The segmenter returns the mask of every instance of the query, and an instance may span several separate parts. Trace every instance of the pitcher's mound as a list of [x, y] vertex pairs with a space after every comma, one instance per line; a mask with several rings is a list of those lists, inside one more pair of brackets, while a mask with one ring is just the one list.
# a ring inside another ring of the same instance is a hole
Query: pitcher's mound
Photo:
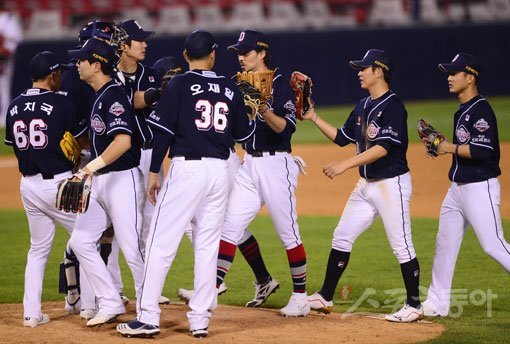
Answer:
[[[392, 323], [385, 321], [383, 316], [376, 314], [352, 314], [348, 315], [336, 313], [327, 316], [313, 312], [307, 318], [285, 318], [279, 315], [278, 309], [236, 307], [220, 305], [214, 312], [209, 328], [209, 336], [201, 341], [212, 343], [328, 343], [336, 342], [349, 343], [408, 343], [422, 341], [438, 337], [444, 329], [442, 325], [427, 321], [408, 324]], [[22, 326], [23, 308], [21, 304], [0, 304], [0, 338], [2, 343], [79, 343], [96, 344], [135, 343], [147, 342], [147, 339], [123, 338], [115, 329], [116, 323], [96, 328], [85, 328], [85, 321], [80, 320], [79, 315], [68, 315], [63, 309], [63, 302], [45, 302], [43, 306], [43, 312], [48, 314], [52, 320], [48, 323], [34, 328], [26, 328]], [[161, 334], [149, 342], [197, 343], [197, 339], [188, 335], [187, 306], [180, 302], [162, 306]], [[134, 304], [130, 303], [127, 308], [127, 313], [117, 318], [122, 322], [131, 321], [135, 316]]]

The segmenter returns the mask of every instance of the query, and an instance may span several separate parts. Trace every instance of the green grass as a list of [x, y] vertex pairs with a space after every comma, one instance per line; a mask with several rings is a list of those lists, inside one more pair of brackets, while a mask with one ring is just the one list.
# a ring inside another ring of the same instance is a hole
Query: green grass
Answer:
[[[492, 301], [492, 316], [487, 316], [487, 304], [477, 305], [472, 302], [465, 304], [461, 317], [431, 320], [445, 325], [447, 330], [435, 343], [502, 343], [507, 341], [510, 316], [509, 274], [483, 252], [473, 232], [469, 230], [465, 237], [458, 260], [453, 288], [468, 290], [462, 294], [468, 297], [478, 290], [486, 293], [490, 289], [492, 294], [498, 297]], [[355, 310], [362, 312], [389, 312], [389, 310], [373, 306], [377, 304], [382, 305], [395, 298], [384, 292], [396, 288], [403, 289], [399, 265], [392, 253], [380, 221], [376, 221], [372, 228], [362, 235], [355, 244], [349, 265], [338, 286], [353, 286], [347, 303], [341, 303], [340, 298], [335, 296], [335, 312], [346, 312], [352, 305], [352, 301], [359, 299], [368, 288], [374, 292]], [[28, 226], [23, 210], [0, 211], [0, 249], [3, 258], [0, 262], [0, 303], [22, 302], [24, 269], [29, 242]], [[339, 219], [333, 217], [301, 217], [299, 223], [307, 254], [308, 278], [308, 291], [312, 293], [321, 287], [325, 271], [325, 266], [331, 245], [331, 234]], [[266, 216], [258, 216], [250, 227], [259, 241], [269, 271], [281, 283], [281, 289], [267, 301], [266, 306], [278, 308], [285, 305], [291, 292], [291, 281], [285, 252], [273, 229], [271, 220]], [[435, 239], [438, 223], [437, 219], [413, 219], [413, 239], [421, 266], [421, 285], [426, 288], [430, 282]], [[220, 303], [241, 306], [253, 297], [252, 274], [239, 252], [226, 280], [229, 291], [220, 297]], [[193, 279], [192, 272], [193, 256], [190, 242], [186, 238], [182, 241], [179, 251], [167, 277], [164, 294], [176, 300], [175, 290], [180, 287], [192, 288]], [[67, 235], [63, 229], [58, 228], [53, 249], [46, 269], [43, 300], [62, 300], [62, 296], [57, 293], [58, 264], [62, 258]], [[131, 298], [135, 297], [129, 270], [122, 260], [125, 293]], [[503, 227], [510, 228], [510, 220], [503, 220]]]
[[[457, 110], [459, 105], [456, 99], [449, 100], [426, 101], [414, 102], [406, 102], [406, 106], [409, 114], [408, 124], [409, 132], [409, 138], [411, 142], [419, 142], [415, 128], [418, 118], [422, 117], [428, 120], [448, 137], [451, 139], [453, 120], [453, 114]], [[510, 130], [502, 130], [510, 126], [510, 97], [494, 97], [488, 99], [496, 114], [498, 122], [500, 141], [510, 141]], [[293, 143], [297, 144], [308, 143], [325, 143], [330, 141], [309, 121], [305, 121], [298, 124], [298, 129], [293, 136]], [[353, 108], [354, 104], [345, 106], [321, 107], [316, 110], [321, 116], [333, 125], [341, 127]], [[12, 154], [12, 147], [5, 145], [3, 141], [5, 137], [5, 129], [0, 128], [0, 137], [2, 141], [0, 144], [0, 155]]]
[[[453, 128], [453, 116], [460, 105], [456, 99], [449, 100], [442, 100], [411, 102], [405, 102], [408, 113], [408, 124], [409, 138], [410, 142], [419, 142], [418, 136], [416, 132], [416, 123], [420, 117], [426, 119], [447, 136], [450, 140]], [[488, 99], [497, 117], [500, 141], [510, 141], [510, 130], [506, 129], [510, 126], [510, 97], [494, 97]], [[293, 143], [324, 143], [329, 141], [310, 121], [298, 122], [298, 129], [293, 136]], [[318, 114], [334, 126], [341, 127], [354, 107], [354, 104], [346, 106], [322, 107], [317, 109]]]

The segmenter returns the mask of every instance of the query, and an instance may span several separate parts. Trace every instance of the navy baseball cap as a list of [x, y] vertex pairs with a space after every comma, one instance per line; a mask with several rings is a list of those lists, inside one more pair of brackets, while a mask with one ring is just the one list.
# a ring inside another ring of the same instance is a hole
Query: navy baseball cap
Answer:
[[115, 31], [113, 23], [104, 21], [95, 20], [88, 23], [80, 30], [79, 34], [79, 38], [80, 46], [84, 44], [89, 38], [96, 37], [101, 38], [107, 40], [112, 40]]
[[154, 63], [153, 68], [159, 73], [157, 74], [163, 75], [169, 71], [171, 70], [179, 74], [183, 72], [183, 69], [177, 58], [173, 56], [166, 56], [161, 58]]
[[120, 26], [126, 33], [128, 35], [127, 39], [131, 40], [140, 41], [146, 41], [149, 37], [155, 33], [154, 31], [145, 31], [141, 26], [136, 20], [128, 20], [121, 23]]
[[236, 44], [232, 45], [227, 48], [228, 51], [234, 51], [239, 53], [244, 54], [253, 50], [257, 50], [264, 49], [269, 50], [269, 43], [266, 37], [262, 32], [253, 30], [245, 30], [241, 32], [241, 33]]
[[44, 51], [38, 53], [32, 57], [29, 64], [31, 77], [34, 80], [42, 79], [54, 71], [61, 69], [66, 69], [68, 65], [61, 64], [58, 59], [56, 55], [52, 52], [48, 51]]
[[450, 63], [442, 63], [437, 66], [443, 72], [449, 73], [460, 72], [465, 72], [473, 75], [478, 78], [480, 74], [480, 66], [478, 62], [474, 56], [470, 54], [466, 53], [458, 53], [453, 59]]
[[187, 54], [189, 58], [200, 58], [205, 56], [209, 54], [219, 46], [215, 42], [214, 36], [209, 32], [202, 30], [195, 30], [187, 36], [184, 46]]
[[384, 51], [376, 49], [371, 49], [367, 51], [362, 60], [353, 60], [349, 62], [350, 66], [354, 69], [360, 70], [365, 68], [375, 66], [373, 67], [378, 67], [382, 68], [385, 72], [391, 72], [392, 64], [390, 59]]
[[104, 65], [113, 67], [117, 61], [117, 57], [113, 48], [109, 44], [102, 40], [95, 38], [91, 38], [83, 45], [81, 49], [77, 50], [69, 50], [68, 52], [69, 56], [73, 59], [79, 60], [86, 59], [93, 59], [99, 62]]

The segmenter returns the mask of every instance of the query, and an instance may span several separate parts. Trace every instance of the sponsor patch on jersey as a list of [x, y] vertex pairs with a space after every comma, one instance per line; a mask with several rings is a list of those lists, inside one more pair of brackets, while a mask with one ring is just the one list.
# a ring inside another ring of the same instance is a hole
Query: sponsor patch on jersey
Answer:
[[116, 102], [112, 104], [109, 110], [110, 113], [116, 116], [118, 116], [124, 113], [125, 111], [123, 105], [118, 102]]
[[359, 125], [357, 126], [361, 125], [361, 117], [359, 116], [358, 115], [356, 125]]
[[490, 127], [487, 121], [486, 121], [482, 118], [481, 117], [474, 125], [474, 126], [479, 132], [483, 132], [490, 128]]
[[153, 76], [149, 76], [148, 78], [149, 82], [155, 82], [155, 80]]
[[95, 114], [94, 114], [91, 119], [91, 127], [98, 135], [102, 135], [105, 132], [106, 126], [105, 124], [99, 115]]
[[467, 143], [470, 139], [470, 134], [468, 130], [462, 125], [456, 130], [456, 135], [459, 142], [459, 143], [463, 144]]
[[469, 121], [470, 115], [469, 114], [465, 116], [465, 121]]
[[380, 130], [380, 128], [375, 122], [371, 122], [367, 128], [366, 132], [366, 136], [370, 139], [372, 140], [377, 137], [378, 134]]
[[29, 89], [26, 91], [26, 95], [35, 95], [40, 93], [40, 89]]

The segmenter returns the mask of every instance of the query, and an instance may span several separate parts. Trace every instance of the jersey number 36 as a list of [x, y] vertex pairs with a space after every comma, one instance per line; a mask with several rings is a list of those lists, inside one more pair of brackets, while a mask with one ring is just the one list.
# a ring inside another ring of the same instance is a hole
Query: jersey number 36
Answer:
[[213, 106], [209, 100], [202, 100], [198, 100], [195, 106], [195, 110], [201, 112], [201, 118], [195, 120], [195, 124], [198, 130], [207, 131], [214, 127], [214, 130], [219, 133], [223, 133], [227, 126], [227, 116], [229, 112], [228, 105], [224, 102], [218, 102]]

